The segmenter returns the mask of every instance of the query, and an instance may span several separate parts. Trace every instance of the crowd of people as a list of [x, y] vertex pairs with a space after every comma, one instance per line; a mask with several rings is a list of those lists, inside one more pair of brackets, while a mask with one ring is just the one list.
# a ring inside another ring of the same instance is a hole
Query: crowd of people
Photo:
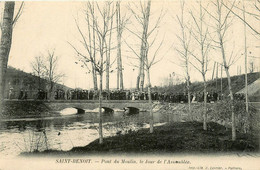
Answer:
[[[99, 95], [98, 91], [90, 90], [71, 89], [66, 91], [61, 90], [55, 91], [54, 99], [59, 100], [98, 100], [99, 96]], [[134, 91], [126, 90], [122, 91], [120, 90], [117, 90], [113, 91], [103, 91], [102, 94], [102, 98], [105, 100], [147, 100], [149, 99], [147, 91]], [[188, 94], [184, 92], [185, 93], [177, 93], [155, 92], [151, 92], [151, 99], [157, 101], [169, 102], [174, 103], [188, 103]], [[224, 98], [223, 94], [221, 95], [215, 91], [211, 91], [213, 92], [207, 92], [206, 95], [207, 102], [215, 102]], [[202, 92], [195, 93], [191, 93], [190, 98], [191, 102], [203, 102], [204, 100], [204, 93]], [[244, 100], [244, 95], [240, 94], [236, 94], [235, 93], [234, 98], [238, 100]]]
[[[63, 89], [59, 89], [55, 91], [54, 90], [53, 97], [55, 100], [97, 100], [99, 99], [99, 95], [98, 91], [91, 90], [71, 89], [66, 90], [68, 91], [61, 90]], [[123, 90], [125, 91], [120, 90], [117, 90], [113, 91], [103, 91], [102, 94], [102, 99], [105, 100], [147, 100], [149, 99], [147, 91], [137, 91]], [[188, 94], [184, 92], [182, 93], [176, 93], [156, 92], [151, 92], [151, 99], [155, 101], [167, 102], [176, 103], [188, 103]], [[215, 102], [224, 98], [223, 94], [221, 95], [218, 93], [214, 91], [210, 92], [207, 92], [206, 95], [207, 102]], [[190, 97], [190, 101], [193, 102], [203, 102], [204, 100], [204, 94], [205, 93], [201, 92], [196, 93], [191, 93]], [[38, 100], [46, 100], [48, 95], [46, 91], [39, 89], [36, 98]], [[22, 90], [21, 89], [20, 94], [18, 99], [27, 99], [27, 92]], [[243, 94], [235, 94], [234, 97], [237, 100], [244, 100], [245, 98]]]

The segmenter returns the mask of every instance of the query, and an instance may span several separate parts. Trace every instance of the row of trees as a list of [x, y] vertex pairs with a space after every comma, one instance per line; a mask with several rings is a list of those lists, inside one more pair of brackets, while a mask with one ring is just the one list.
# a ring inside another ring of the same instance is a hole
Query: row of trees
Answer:
[[[150, 0], [130, 4], [126, 7], [130, 12], [131, 16], [135, 19], [139, 27], [135, 30], [128, 27], [129, 19], [125, 14], [122, 18], [121, 11], [122, 6], [120, 1], [114, 2], [112, 1], [98, 2], [91, 1], [87, 2], [82, 17], [84, 18], [83, 23], [76, 17], [75, 22], [80, 38], [79, 43], [82, 46], [68, 42], [71, 47], [75, 50], [79, 60], [83, 65], [87, 69], [92, 73], [94, 90], [98, 90], [98, 76], [99, 78], [99, 86], [100, 118], [99, 127], [100, 143], [103, 143], [102, 126], [102, 100], [103, 76], [106, 72], [106, 89], [109, 93], [109, 74], [114, 71], [112, 68], [114, 61], [111, 61], [111, 56], [112, 50], [117, 49], [117, 89], [124, 89], [123, 78], [122, 51], [122, 32], [126, 29], [141, 42], [138, 46], [130, 44], [124, 41], [126, 45], [131, 51], [138, 63], [133, 65], [139, 69], [136, 88], [142, 91], [144, 88], [145, 72], [147, 77], [148, 92], [150, 107], [150, 132], [153, 133], [153, 119], [151, 95], [151, 86], [150, 73], [152, 66], [159, 62], [163, 57], [162, 53], [159, 55], [163, 41], [157, 37], [161, 20], [165, 13], [162, 10], [157, 18], [151, 16], [151, 10], [152, 2]], [[204, 92], [207, 92], [206, 76], [208, 69], [210, 55], [210, 51], [214, 51], [221, 56], [223, 62], [218, 63], [224, 67], [229, 83], [230, 98], [232, 105], [232, 138], [234, 141], [236, 137], [235, 130], [235, 116], [233, 102], [233, 95], [229, 71], [230, 66], [237, 60], [237, 56], [227, 50], [227, 39], [228, 31], [232, 25], [232, 22], [235, 17], [244, 23], [245, 34], [245, 66], [247, 66], [247, 56], [246, 29], [249, 28], [254, 34], [256, 38], [259, 38], [259, 31], [251, 24], [247, 20], [246, 15], [259, 20], [259, 0], [252, 2], [246, 2], [253, 5], [250, 10], [254, 8], [254, 12], [248, 12], [242, 4], [236, 1], [231, 1], [218, 0], [209, 2], [199, 1], [197, 9], [185, 9], [185, 1], [181, 1], [181, 12], [176, 18], [181, 30], [181, 34], [176, 35], [180, 43], [174, 44], [175, 50], [179, 53], [181, 65], [184, 67], [187, 85], [188, 95], [190, 99], [189, 87], [190, 83], [190, 65], [201, 73], [204, 83]], [[12, 39], [12, 33], [14, 25], [21, 14], [23, 3], [19, 9], [17, 15], [14, 15], [14, 8], [15, 2], [5, 2], [3, 18], [1, 25], [0, 63], [1, 69], [0, 77], [1, 97], [1, 105], [3, 101], [3, 92], [5, 81], [5, 76]], [[44, 60], [43, 57], [36, 57], [37, 63], [32, 63], [35, 73], [41, 76], [43, 69], [44, 74], [50, 80], [50, 93], [54, 85], [52, 83], [59, 79], [60, 75], [55, 75], [55, 71], [57, 60], [54, 51], [49, 51]], [[204, 122], [203, 126], [206, 131], [207, 128], [207, 104], [204, 98]], [[112, 41], [114, 35], [116, 35], [117, 44]], [[209, 7], [213, 11], [208, 11]], [[187, 12], [190, 17], [186, 17]], [[152, 26], [151, 21], [155, 21]], [[136, 47], [140, 52], [136, 52]], [[241, 17], [241, 11], [244, 16]], [[40, 67], [37, 64], [42, 63]], [[245, 83], [247, 86], [247, 78]]]
[[[110, 60], [111, 51], [117, 47], [117, 89], [123, 89], [123, 81], [121, 47], [123, 30], [126, 29], [140, 41], [137, 48], [141, 51], [137, 53], [136, 44], [132, 45], [124, 41], [126, 45], [134, 55], [138, 64], [134, 63], [133, 66], [138, 68], [138, 72], [136, 84], [136, 89], [143, 92], [145, 76], [146, 73], [149, 99], [151, 94], [151, 88], [150, 73], [151, 67], [162, 59], [162, 53], [158, 59], [159, 52], [163, 43], [163, 40], [156, 44], [159, 27], [162, 18], [164, 14], [162, 10], [158, 18], [151, 18], [150, 12], [152, 2], [149, 0], [142, 2], [129, 4], [127, 8], [139, 26], [135, 30], [126, 26], [128, 21], [127, 17], [121, 19], [120, 2], [107, 1], [103, 3], [93, 2], [87, 2], [85, 14], [87, 28], [86, 32], [82, 31], [84, 27], [79, 26], [78, 20], [75, 20], [77, 28], [81, 36], [83, 48], [79, 48], [75, 45], [69, 43], [76, 52], [80, 58], [79, 60], [92, 72], [94, 85], [94, 89], [97, 89], [97, 74], [99, 75], [100, 81], [99, 93], [102, 94], [103, 73], [106, 72], [106, 90], [109, 91], [109, 73], [114, 70], [110, 70], [113, 63]], [[234, 101], [229, 70], [232, 65], [237, 61], [239, 55], [234, 55], [234, 50], [228, 50], [229, 46], [227, 39], [228, 39], [229, 30], [232, 25], [234, 18], [237, 17], [244, 23], [246, 30], [246, 24], [255, 34], [255, 36], [259, 36], [259, 32], [251, 25], [246, 21], [245, 16], [246, 13], [259, 19], [259, 14], [246, 11], [241, 3], [234, 1], [230, 1], [216, 0], [218, 1], [205, 2], [199, 1], [197, 5], [197, 9], [189, 9], [185, 8], [185, 1], [181, 1], [181, 13], [176, 18], [181, 30], [181, 34], [175, 34], [180, 43], [174, 44], [174, 48], [178, 53], [180, 57], [179, 59], [185, 71], [185, 77], [187, 84], [189, 107], [189, 113], [191, 114], [189, 85], [190, 87], [190, 68], [193, 67], [201, 74], [204, 84], [204, 93], [207, 94], [207, 89], [206, 76], [209, 69], [209, 63], [213, 58], [209, 53], [213, 51], [222, 57], [222, 62], [216, 63], [222, 66], [227, 74], [231, 104], [232, 132], [232, 139], [236, 140], [236, 135], [234, 105]], [[203, 129], [207, 131], [207, 105], [206, 96], [204, 94]], [[113, 42], [110, 40], [114, 33], [113, 18], [116, 16], [117, 23], [116, 27], [117, 39], [117, 46], [113, 48]], [[102, 104], [102, 100], [100, 97], [100, 122], [99, 126], [100, 140], [101, 144], [103, 140], [102, 133], [102, 114], [101, 110]], [[152, 101], [149, 100], [150, 106], [150, 133], [153, 133], [153, 124]], [[243, 12], [243, 18], [241, 18], [235, 9], [238, 9]], [[257, 0], [254, 5], [257, 13], [259, 11]], [[151, 27], [151, 20], [157, 22]], [[247, 48], [245, 39], [245, 54], [247, 54]], [[158, 47], [152, 47], [155, 43]], [[247, 113], [248, 111], [248, 99], [247, 102]], [[247, 88], [247, 78], [245, 83]], [[86, 54], [82, 51], [87, 50]], [[208, 11], [209, 8], [214, 11]], [[189, 17], [186, 17], [188, 12]], [[248, 63], [245, 63], [246, 68]]]
[[[196, 7], [199, 8], [194, 9], [185, 8], [185, 1], [181, 1], [181, 14], [177, 18], [182, 34], [180, 35], [176, 35], [179, 40], [179, 45], [175, 48], [179, 55], [186, 73], [185, 80], [186, 78], [188, 95], [190, 96], [189, 88], [190, 78], [189, 68], [190, 66], [196, 69], [202, 76], [204, 84], [204, 94], [206, 94], [207, 90], [206, 75], [209, 69], [208, 65], [210, 60], [217, 60], [212, 56], [210, 56], [211, 52], [215, 52], [222, 58], [222, 62], [217, 63], [217, 68], [219, 63], [225, 70], [228, 80], [231, 105], [232, 133], [232, 140], [236, 140], [236, 132], [233, 91], [232, 91], [230, 75], [230, 67], [237, 61], [239, 57], [232, 48], [230, 42], [228, 42], [230, 33], [229, 31], [233, 24], [234, 19], [239, 18], [244, 25], [244, 36], [245, 72], [245, 86], [247, 90], [247, 48], [248, 50], [247, 41], [247, 26], [250, 28], [256, 38], [259, 38], [259, 33], [255, 27], [247, 22], [245, 15], [252, 17], [259, 21], [260, 12], [259, 9], [259, 1], [251, 2], [247, 2], [248, 4], [253, 5], [249, 13], [245, 8], [245, 2], [217, 0], [212, 2], [204, 1], [199, 1]], [[204, 95], [203, 130], [207, 130], [207, 108], [206, 95]], [[246, 111], [248, 114], [248, 97], [246, 91]], [[189, 14], [184, 20], [184, 13]], [[190, 104], [189, 104], [189, 111], [191, 115]], [[190, 45], [192, 42], [193, 46]], [[240, 16], [242, 12], [242, 17]], [[214, 65], [215, 68], [216, 61]]]
[[[47, 50], [46, 54], [39, 55], [35, 57], [33, 61], [31, 63], [31, 67], [34, 74], [35, 75], [38, 77], [38, 88], [47, 90], [48, 94], [47, 98], [49, 99], [53, 99], [54, 95], [53, 96], [54, 90], [54, 88], [55, 84], [59, 82], [64, 75], [65, 74], [60, 73], [58, 69], [58, 64], [59, 58], [57, 54], [56, 56], [55, 49], [52, 50]], [[47, 83], [47, 87], [42, 87], [42, 81], [43, 79], [47, 80], [48, 84]]]
[[[81, 39], [80, 44], [84, 47], [80, 47], [68, 42], [77, 54], [81, 63], [91, 72], [92, 72], [94, 89], [97, 90], [97, 75], [99, 75], [99, 88], [100, 118], [99, 127], [100, 143], [103, 143], [102, 128], [102, 100], [103, 74], [106, 73], [106, 89], [109, 94], [109, 74], [114, 70], [109, 70], [112, 66], [113, 62], [110, 61], [111, 50], [117, 48], [117, 88], [123, 90], [123, 73], [121, 48], [122, 40], [122, 34], [125, 28], [138, 38], [140, 42], [140, 54], [138, 54], [133, 46], [128, 44], [127, 45], [136, 56], [139, 62], [139, 74], [137, 80], [137, 87], [138, 91], [140, 83], [140, 90], [144, 90], [144, 71], [146, 71], [148, 82], [148, 88], [149, 102], [151, 106], [150, 111], [150, 120], [151, 124], [150, 132], [153, 133], [153, 121], [152, 108], [151, 93], [150, 70], [153, 65], [158, 62], [156, 57], [161, 45], [157, 49], [153, 54], [149, 53], [150, 49], [154, 43], [156, 36], [151, 42], [149, 38], [158, 27], [161, 19], [161, 15], [157, 20], [156, 25], [149, 29], [150, 10], [151, 6], [151, 0], [143, 2], [140, 2], [140, 13], [137, 13], [137, 9], [133, 10], [129, 4], [128, 8], [139, 24], [142, 30], [141, 35], [137, 32], [130, 30], [126, 26], [130, 18], [125, 15], [121, 18], [121, 1], [114, 2], [112, 1], [100, 2], [86, 2], [86, 6], [84, 13], [85, 23], [79, 24], [80, 19], [75, 19], [76, 26]], [[114, 48], [113, 42], [111, 41], [112, 37], [116, 32], [117, 44]], [[114, 18], [116, 18], [116, 26], [114, 26]], [[147, 57], [151, 55], [151, 58]]]

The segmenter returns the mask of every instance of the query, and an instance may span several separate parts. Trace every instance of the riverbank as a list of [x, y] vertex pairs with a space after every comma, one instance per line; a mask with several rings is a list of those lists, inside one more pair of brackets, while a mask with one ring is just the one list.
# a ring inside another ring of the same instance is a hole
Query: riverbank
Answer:
[[36, 117], [56, 115], [57, 113], [54, 112], [49, 108], [45, 105], [43, 101], [33, 100], [9, 100], [5, 101], [4, 102], [4, 106], [2, 110], [2, 114], [0, 114], [0, 118], [2, 119], [19, 118], [31, 118]]
[[204, 131], [203, 128], [202, 123], [193, 121], [195, 122], [182, 122], [168, 123], [164, 125], [155, 127], [154, 129], [154, 133], [150, 134], [148, 128], [135, 131], [130, 131], [123, 135], [118, 135], [111, 137], [104, 138], [104, 143], [100, 145], [98, 139], [83, 147], [75, 147], [68, 151], [64, 151], [50, 150], [41, 152], [23, 153], [22, 155], [33, 156], [38, 155], [71, 155], [94, 154], [94, 155], [103, 154], [141, 153], [149, 154], [160, 153], [197, 153], [201, 154], [208, 153], [240, 152], [255, 152], [259, 151], [258, 140], [257, 136], [250, 134], [246, 134], [238, 133], [236, 142], [231, 140], [231, 130], [221, 125], [212, 122], [208, 123], [208, 131]]

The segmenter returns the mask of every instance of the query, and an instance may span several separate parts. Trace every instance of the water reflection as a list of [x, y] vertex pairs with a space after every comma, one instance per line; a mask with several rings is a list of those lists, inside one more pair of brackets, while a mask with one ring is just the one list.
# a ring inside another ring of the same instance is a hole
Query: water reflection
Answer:
[[[36, 149], [40, 150], [49, 149], [68, 150], [76, 146], [84, 146], [98, 138], [98, 130], [99, 114], [96, 112], [89, 112], [84, 114], [62, 115], [58, 115], [51, 117], [41, 117], [21, 119], [9, 120], [0, 122], [0, 155], [9, 156], [15, 156], [24, 151], [31, 151]], [[104, 113], [103, 116], [104, 137], [116, 135], [119, 131], [123, 133], [129, 131], [129, 130], [134, 131], [144, 127], [149, 127], [149, 112], [140, 112], [137, 114], [130, 114], [114, 111], [116, 112]], [[181, 121], [182, 117], [180, 115], [172, 113], [160, 113], [156, 112], [154, 115], [154, 122], [159, 123], [175, 121]]]

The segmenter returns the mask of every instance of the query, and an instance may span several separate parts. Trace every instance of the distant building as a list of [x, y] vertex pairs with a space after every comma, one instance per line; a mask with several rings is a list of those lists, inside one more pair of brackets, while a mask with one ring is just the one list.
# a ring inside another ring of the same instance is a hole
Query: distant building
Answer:
[[[252, 83], [248, 85], [248, 95], [251, 96], [255, 94], [260, 94], [260, 78], [258, 79]], [[244, 94], [246, 93], [246, 89], [244, 88], [242, 89], [235, 94]]]
[[[4, 94], [6, 99], [21, 99], [26, 93], [26, 98], [29, 99], [37, 99], [37, 98], [39, 91], [46, 93], [48, 91], [47, 86], [48, 88], [48, 82], [46, 79], [40, 78], [39, 77], [14, 68], [9, 66], [7, 70], [5, 85], [5, 89]], [[66, 86], [56, 83], [54, 87], [54, 91], [61, 90], [65, 92], [70, 88]]]
[[[248, 93], [249, 101], [254, 102], [252, 101], [257, 102], [259, 102], [260, 100], [260, 78], [258, 79], [252, 83], [248, 85]], [[244, 97], [246, 93], [246, 89], [244, 87], [243, 89], [239, 91], [236, 93], [234, 94], [239, 95], [244, 95]]]

